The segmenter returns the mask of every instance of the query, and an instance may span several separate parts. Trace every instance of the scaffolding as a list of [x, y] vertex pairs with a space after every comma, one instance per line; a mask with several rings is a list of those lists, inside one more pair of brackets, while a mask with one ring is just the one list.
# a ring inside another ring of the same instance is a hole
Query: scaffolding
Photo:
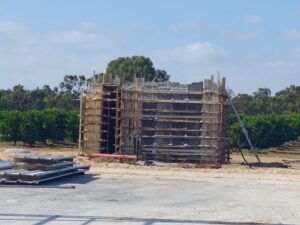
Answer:
[[226, 147], [225, 148], [226, 110], [228, 103], [225, 85], [225, 78], [216, 82], [212, 78], [187, 85], [168, 82], [145, 82], [141, 79], [135, 77], [134, 82], [119, 84], [115, 82], [90, 85], [83, 100], [81, 118], [80, 144], [81, 154], [100, 153], [138, 155], [141, 159], [151, 160], [204, 163], [221, 163], [225, 161]]

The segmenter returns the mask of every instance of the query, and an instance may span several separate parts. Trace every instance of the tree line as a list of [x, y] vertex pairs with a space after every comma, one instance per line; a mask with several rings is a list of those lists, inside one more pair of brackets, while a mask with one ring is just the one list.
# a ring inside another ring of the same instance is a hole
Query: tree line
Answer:
[[[241, 117], [248, 132], [249, 136], [255, 147], [259, 149], [266, 148], [274, 147], [282, 145], [284, 142], [294, 140], [300, 136], [300, 114], [292, 113], [293, 114], [280, 115], [276, 114], [260, 115], [242, 115]], [[248, 142], [247, 142], [239, 124], [236, 117], [232, 114], [230, 119], [229, 142], [231, 148], [249, 148]]]
[[[29, 90], [25, 89], [23, 85], [17, 85], [10, 89], [4, 90], [0, 90], [0, 110], [17, 110], [21, 111], [37, 109], [35, 110], [42, 110], [48, 108], [56, 108], [67, 111], [74, 110], [78, 110], [79, 106], [79, 97], [80, 89], [86, 84], [86, 80], [85, 76], [81, 75], [66, 75], [63, 80], [58, 87], [54, 87], [53, 89], [48, 85], [46, 85], [41, 88], [37, 88], [33, 90]], [[81, 80], [82, 81], [76, 82], [73, 80]]]
[[138, 77], [143, 78], [147, 81], [168, 81], [170, 76], [165, 70], [155, 68], [151, 59], [143, 56], [133, 56], [131, 57], [120, 57], [110, 62], [107, 67], [105, 73], [94, 74], [92, 77], [88, 78], [84, 75], [65, 75], [62, 82], [56, 87], [52, 88], [48, 85], [32, 90], [25, 89], [22, 85], [18, 84], [11, 89], [4, 90], [0, 90], [0, 141], [15, 142], [21, 141], [26, 144], [33, 144], [37, 142], [43, 142], [50, 141], [54, 142], [67, 141], [72, 141], [74, 142], [78, 140], [79, 112], [79, 98], [80, 92], [86, 88], [91, 82], [100, 82], [118, 78], [122, 82], [132, 81], [134, 77]]
[[4, 90], [0, 90], [0, 110], [19, 110], [21, 111], [37, 109], [35, 110], [41, 110], [49, 108], [56, 108], [67, 111], [79, 109], [79, 97], [80, 91], [86, 89], [87, 85], [93, 82], [102, 82], [103, 80], [114, 79], [118, 76], [120, 80], [125, 82], [132, 81], [134, 76], [143, 78], [147, 81], [167, 81], [170, 77], [165, 70], [158, 69], [153, 66], [153, 63], [150, 59], [143, 56], [134, 56], [132, 57], [120, 57], [110, 62], [107, 67], [105, 73], [94, 74], [92, 77], [88, 78], [84, 75], [65, 75], [62, 82], [61, 81], [57, 87], [52, 88], [48, 85], [44, 85], [43, 87], [32, 90], [25, 89], [22, 85], [18, 84], [11, 89]]
[[255, 92], [251, 95], [252, 94], [240, 94], [236, 96], [233, 100], [233, 102], [238, 110], [238, 111], [247, 115], [265, 115], [274, 113], [279, 114], [300, 113], [300, 86], [292, 85], [276, 93], [272, 97], [270, 89], [264, 88], [260, 88]]
[[55, 142], [68, 141], [72, 142], [76, 142], [78, 138], [79, 120], [79, 116], [78, 111], [68, 111], [68, 112], [57, 109], [47, 109], [43, 110], [35, 110], [19, 111], [15, 110], [5, 111], [0, 111], [0, 141], [12, 142], [17, 143], [15, 142], [21, 141], [26, 144], [30, 144], [31, 145], [37, 142], [45, 143], [48, 141]]
[[[43, 110], [35, 110], [19, 111], [15, 110], [5, 111], [0, 111], [0, 141], [13, 142], [23, 141], [23, 143], [32, 145], [38, 142], [46, 143], [47, 142], [63, 142], [67, 141], [72, 142], [76, 142], [78, 139], [79, 119], [79, 115], [78, 111], [65, 111], [57, 109], [47, 109]], [[258, 115], [254, 116], [250, 115], [242, 115], [241, 117], [244, 122], [245, 126], [254, 145], [257, 149], [267, 148], [280, 145], [287, 141], [293, 140], [300, 136], [300, 115], [296, 113], [284, 115], [271, 114], [267, 115]], [[236, 117], [232, 114], [230, 117], [229, 142], [229, 147], [234, 148], [249, 148], [248, 144], [242, 132]]]
[[[254, 145], [259, 149], [279, 146], [283, 144], [284, 142], [294, 140], [300, 136], [300, 86], [292, 85], [272, 95], [270, 89], [264, 88], [260, 88], [252, 94], [239, 94], [232, 100], [237, 109], [242, 115], [241, 117], [249, 134], [250, 138]], [[233, 113], [230, 118], [230, 138], [229, 142], [231, 147], [236, 148], [249, 148], [248, 144], [237, 121], [236, 117]]]
[[[0, 140], [13, 142], [20, 141], [30, 144], [37, 142], [45, 142], [49, 140], [54, 142], [67, 140], [74, 141], [78, 140], [79, 106], [79, 93], [83, 90], [92, 82], [98, 82], [107, 81], [110, 79], [118, 79], [122, 82], [132, 81], [134, 76], [143, 78], [147, 81], [165, 81], [169, 80], [170, 76], [165, 70], [155, 68], [151, 60], [143, 56], [135, 56], [131, 57], [121, 57], [114, 60], [109, 63], [104, 73], [95, 74], [89, 78], [83, 75], [66, 75], [57, 87], [52, 88], [48, 85], [32, 90], [25, 89], [22, 85], [17, 85], [11, 89], [4, 90], [0, 90]], [[266, 88], [261, 88], [252, 94], [239, 94], [232, 100], [236, 107], [241, 114], [252, 141], [257, 148], [264, 148], [281, 145], [286, 141], [292, 140], [300, 136], [300, 117], [300, 86], [293, 85], [272, 95], [270, 90]], [[230, 117], [229, 142], [230, 146], [236, 148], [243, 148], [248, 147], [245, 139], [233, 113]]]

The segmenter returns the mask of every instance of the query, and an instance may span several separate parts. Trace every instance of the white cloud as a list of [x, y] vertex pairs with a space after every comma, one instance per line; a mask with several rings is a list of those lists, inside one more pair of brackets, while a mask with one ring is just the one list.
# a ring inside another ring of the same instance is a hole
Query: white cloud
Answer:
[[162, 49], [158, 50], [157, 54], [157, 58], [162, 61], [172, 61], [186, 63], [192, 63], [190, 64], [206, 61], [210, 59], [217, 58], [224, 55], [225, 51], [215, 45], [208, 42], [195, 42], [189, 44], [185, 46], [181, 46], [170, 49]]
[[169, 29], [171, 32], [175, 32], [175, 33], [184, 31], [189, 30], [195, 30], [199, 28], [200, 26], [201, 25], [197, 22], [195, 21], [191, 21], [189, 22], [182, 22], [174, 24], [172, 24], [169, 28]]
[[[25, 32], [20, 35], [17, 33], [13, 33], [14, 38], [8, 37], [9, 42], [6, 39], [0, 43], [0, 88], [8, 88], [20, 83], [28, 88], [33, 88], [47, 84], [54, 86], [58, 85], [65, 74], [84, 74], [88, 77], [92, 75], [93, 68], [98, 72], [104, 71], [108, 62], [117, 57], [128, 54], [129, 51], [135, 51], [134, 46], [129, 45], [131, 39], [126, 39], [116, 31], [109, 30], [104, 34], [99, 30], [88, 30], [82, 28], [92, 28], [91, 24], [79, 24], [77, 29], [72, 30], [50, 31], [45, 32], [38, 30], [30, 29], [30, 32]], [[7, 28], [9, 24], [16, 24], [14, 23], [5, 23], [5, 31], [17, 31], [22, 29], [16, 29], [18, 26]]]
[[288, 31], [283, 33], [283, 37], [285, 40], [289, 40], [294, 41], [300, 40], [300, 31], [292, 30], [293, 31]]
[[51, 42], [61, 44], [71, 44], [86, 43], [90, 43], [95, 41], [96, 37], [96, 35], [92, 33], [87, 33], [80, 31], [68, 31], [64, 32], [60, 32], [49, 34], [48, 38], [47, 39]]
[[255, 15], [248, 15], [244, 17], [244, 21], [247, 23], [252, 24], [259, 24], [263, 22], [263, 18], [261, 16]]
[[26, 30], [26, 27], [25, 26], [14, 21], [0, 21], [0, 33], [7, 33], [22, 32]]
[[160, 68], [164, 68], [171, 74], [172, 80], [181, 82], [186, 83], [190, 82], [197, 81], [210, 75], [215, 74], [219, 71], [226, 71], [225, 67], [229, 66], [228, 65], [226, 57], [223, 56], [227, 55], [225, 50], [209, 42], [196, 42], [185, 45], [167, 49], [161, 49], [157, 50], [155, 55], [151, 57], [155, 63], [156, 67]]

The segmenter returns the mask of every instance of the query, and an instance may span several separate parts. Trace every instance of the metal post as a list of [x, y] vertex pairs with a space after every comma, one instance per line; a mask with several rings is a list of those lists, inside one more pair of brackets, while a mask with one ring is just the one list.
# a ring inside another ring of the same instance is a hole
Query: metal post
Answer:
[[83, 94], [81, 90], [80, 95], [80, 107], [79, 122], [79, 136], [78, 145], [77, 156], [79, 156], [82, 152], [82, 145], [81, 147], [82, 141], [82, 120], [83, 116], [82, 116], [83, 100]]

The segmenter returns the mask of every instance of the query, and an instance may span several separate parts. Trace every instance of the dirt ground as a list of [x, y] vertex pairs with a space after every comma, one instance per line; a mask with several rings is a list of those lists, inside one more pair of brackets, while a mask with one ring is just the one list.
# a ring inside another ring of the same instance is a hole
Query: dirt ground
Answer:
[[[11, 187], [1, 186], [0, 197], [0, 224], [11, 225], [40, 225], [44, 224], [59, 225], [102, 225], [113, 224], [146, 225], [198, 224], [235, 225], [280, 225], [300, 224], [300, 216], [299, 212], [300, 202], [300, 170], [287, 168], [272, 168], [268, 167], [260, 168], [241, 165], [242, 159], [239, 154], [233, 153], [231, 163], [223, 166], [218, 169], [182, 168], [178, 164], [153, 166], [136, 165], [125, 163], [80, 161], [80, 163], [87, 163], [92, 165], [91, 169], [84, 175], [69, 177], [34, 187]], [[261, 155], [261, 161], [270, 166], [283, 160], [299, 160], [299, 157], [273, 154]], [[71, 155], [76, 155], [75, 149], [43, 149], [32, 149], [32, 152]], [[11, 159], [13, 154], [5, 153], [6, 145], [0, 148], [0, 159]], [[250, 154], [245, 154], [248, 162], [255, 162], [255, 158]], [[69, 185], [75, 185], [76, 189], [64, 189]]]
[[7, 149], [24, 149], [28, 150], [32, 153], [43, 154], [64, 155], [76, 155], [76, 149], [74, 148], [51, 148], [47, 147], [37, 148], [22, 146], [14, 146], [1, 144], [0, 147], [0, 159], [3, 160], [11, 160], [14, 154], [15, 153], [8, 153], [4, 151]]
[[[288, 155], [271, 153], [265, 154], [260, 154], [260, 158], [266, 167], [254, 167], [250, 168], [246, 165], [243, 164], [243, 160], [240, 153], [233, 153], [231, 156], [231, 163], [223, 165], [220, 169], [198, 168], [193, 168], [192, 164], [189, 168], [182, 168], [182, 165], [174, 163], [174, 164], [148, 166], [124, 163], [102, 161], [96, 160], [92, 161], [88, 160], [77, 160], [81, 163], [86, 164], [90, 164], [91, 166], [89, 173], [94, 174], [100, 174], [104, 176], [124, 177], [135, 176], [141, 176], [168, 177], [171, 179], [183, 178], [192, 180], [200, 178], [209, 177], [215, 178], [217, 177], [237, 179], [255, 179], [272, 180], [295, 181], [300, 181], [300, 162], [288, 164], [293, 166], [297, 169], [287, 168], [283, 168], [273, 167], [284, 162], [282, 160], [296, 161], [300, 161], [300, 156], [296, 155]], [[76, 155], [76, 148], [35, 148], [21, 147], [27, 149], [34, 153], [48, 154]], [[10, 146], [0, 146], [0, 159], [5, 160], [11, 160], [14, 154], [5, 152], [6, 148], [15, 148]], [[248, 163], [255, 163], [256, 159], [253, 154], [245, 153], [245, 157]]]

